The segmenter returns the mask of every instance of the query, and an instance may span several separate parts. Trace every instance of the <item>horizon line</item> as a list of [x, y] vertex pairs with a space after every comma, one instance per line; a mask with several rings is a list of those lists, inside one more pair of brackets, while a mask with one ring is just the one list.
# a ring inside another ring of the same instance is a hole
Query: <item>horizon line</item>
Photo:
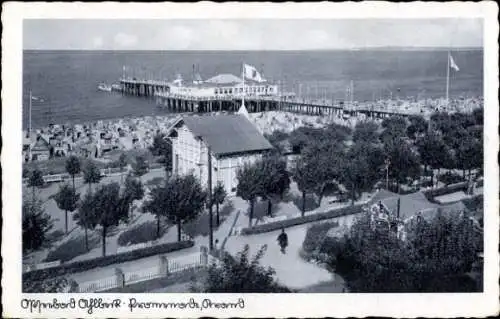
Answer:
[[258, 52], [265, 51], [273, 52], [305, 51], [352, 51], [375, 50], [458, 50], [484, 50], [484, 46], [368, 46], [366, 47], [336, 48], [322, 48], [300, 49], [105, 49], [83, 48], [67, 48], [63, 49], [59, 48], [50, 49], [44, 48], [23, 48], [22, 51], [105, 51], [123, 51], [127, 52], [156, 51], [234, 51], [249, 52], [254, 51]]

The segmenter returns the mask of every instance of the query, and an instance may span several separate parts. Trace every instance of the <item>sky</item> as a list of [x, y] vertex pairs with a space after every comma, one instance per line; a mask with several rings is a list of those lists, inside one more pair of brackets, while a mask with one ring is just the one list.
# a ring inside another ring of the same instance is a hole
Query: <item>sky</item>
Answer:
[[23, 48], [30, 50], [308, 50], [389, 47], [483, 47], [483, 19], [447, 19], [294, 19], [283, 20], [271, 19], [208, 20], [204, 19], [182, 20], [142, 20], [40, 19], [23, 20]]

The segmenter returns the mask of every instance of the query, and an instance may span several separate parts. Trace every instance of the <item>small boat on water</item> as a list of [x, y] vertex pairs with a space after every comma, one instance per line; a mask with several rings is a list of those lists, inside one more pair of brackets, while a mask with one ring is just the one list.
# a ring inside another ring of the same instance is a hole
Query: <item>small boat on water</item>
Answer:
[[98, 87], [96, 88], [100, 91], [110, 92], [112, 91], [112, 87], [104, 83], [99, 83]]

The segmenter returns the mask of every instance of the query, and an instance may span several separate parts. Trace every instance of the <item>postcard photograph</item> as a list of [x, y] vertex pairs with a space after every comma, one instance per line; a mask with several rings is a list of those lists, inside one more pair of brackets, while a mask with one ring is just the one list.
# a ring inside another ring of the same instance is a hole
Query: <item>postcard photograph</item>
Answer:
[[[353, 311], [357, 298], [372, 298], [373, 315], [380, 314], [374, 305], [390, 296], [404, 304], [414, 295], [422, 299], [414, 304], [424, 309], [429, 296], [483, 299], [495, 315], [498, 290], [498, 105], [494, 86], [498, 81], [498, 66], [486, 62], [499, 52], [494, 35], [487, 37], [486, 10], [492, 3], [471, 5], [479, 14], [470, 16], [458, 5], [457, 15], [396, 17], [394, 8], [387, 3], [387, 13], [364, 18], [353, 13], [320, 18], [311, 15], [241, 16], [175, 16], [174, 11], [148, 18], [149, 7], [135, 18], [129, 12], [106, 17], [91, 14], [99, 4], [65, 18], [64, 4], [59, 11], [36, 11], [36, 4], [16, 18], [10, 30], [18, 37], [17, 52], [12, 51], [17, 68], [8, 71], [16, 85], [4, 101], [2, 166], [10, 181], [4, 177], [4, 227], [1, 253], [17, 260], [4, 260], [17, 282], [19, 298], [10, 297], [11, 316], [18, 311], [29, 317], [72, 316], [170, 316], [173, 307], [177, 316], [227, 315], [250, 316], [254, 315], [336, 314], [318, 309], [320, 300], [344, 300], [343, 305]], [[280, 298], [274, 309], [268, 298], [268, 312], [257, 311], [260, 296]], [[311, 300], [309, 314], [295, 310], [292, 300]], [[215, 12], [227, 5], [204, 3]]]

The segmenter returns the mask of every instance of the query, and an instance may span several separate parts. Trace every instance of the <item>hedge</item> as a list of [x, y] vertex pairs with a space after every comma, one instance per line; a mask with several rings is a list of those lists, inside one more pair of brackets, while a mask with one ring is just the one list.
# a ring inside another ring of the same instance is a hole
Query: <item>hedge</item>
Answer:
[[295, 226], [307, 223], [349, 215], [360, 213], [362, 210], [362, 204], [358, 204], [356, 205], [350, 206], [334, 209], [330, 211], [326, 212], [312, 214], [285, 220], [279, 221], [263, 224], [248, 228], [243, 228], [241, 232], [244, 235], [249, 235], [263, 233], [278, 230], [284, 228]]
[[460, 182], [462, 183], [458, 183], [449, 185], [439, 188], [431, 189], [423, 191], [424, 194], [428, 199], [433, 200], [434, 197], [436, 197], [456, 192], [461, 191], [467, 191], [468, 183], [466, 182]]
[[436, 177], [438, 180], [448, 186], [449, 185], [459, 183], [463, 181], [464, 179], [458, 174], [450, 172], [446, 172]]
[[[359, 204], [357, 205], [344, 207], [321, 213], [317, 213], [280, 221], [273, 222], [242, 229], [241, 233], [244, 235], [249, 235], [263, 233], [277, 230], [284, 228], [295, 226], [307, 223], [349, 215], [361, 212], [363, 204]], [[459, 191], [467, 191], [467, 182], [459, 183], [450, 185], [440, 188], [423, 191], [427, 198], [431, 200], [435, 197]]]
[[194, 246], [194, 242], [190, 240], [178, 242], [168, 243], [145, 248], [118, 254], [107, 256], [65, 264], [59, 266], [27, 272], [23, 274], [23, 281], [27, 280], [31, 280], [35, 281], [44, 280], [48, 278], [56, 277], [84, 271], [98, 267], [102, 267], [118, 263], [121, 263], [160, 254], [168, 253]]

